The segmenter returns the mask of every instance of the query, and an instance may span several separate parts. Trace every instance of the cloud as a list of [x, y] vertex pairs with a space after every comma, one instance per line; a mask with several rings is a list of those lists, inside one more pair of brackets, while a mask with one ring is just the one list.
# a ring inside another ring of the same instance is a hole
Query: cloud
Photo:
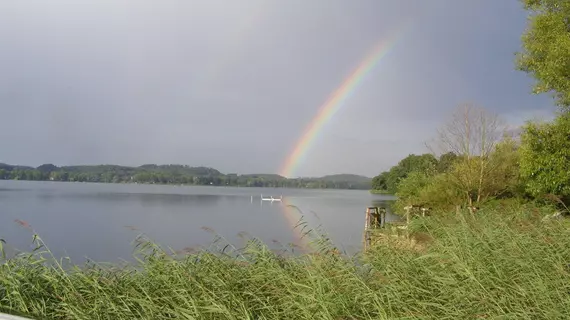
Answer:
[[246, 0], [242, 1], [88, 1], [54, 0], [29, 2], [7, 1], [0, 3], [0, 110], [2, 117], [0, 148], [5, 162], [34, 165], [49, 162], [58, 164], [109, 163], [136, 165], [155, 162], [213, 166], [223, 171], [246, 172], [276, 172], [322, 104], [376, 44], [400, 28], [403, 20], [413, 19], [413, 27], [371, 73], [322, 132], [303, 163], [298, 166], [298, 176], [350, 172], [372, 175], [396, 163], [399, 158], [413, 152], [423, 152], [423, 143], [452, 108], [463, 102], [471, 102], [488, 107], [513, 119], [523, 118], [537, 110], [551, 110], [552, 100], [547, 96], [534, 97], [529, 94], [532, 80], [514, 69], [514, 52], [518, 50], [520, 35], [526, 23], [525, 14], [518, 3], [487, 0], [474, 2], [392, 0], [386, 1], [366, 0], [355, 2], [337, 0], [299, 1]]

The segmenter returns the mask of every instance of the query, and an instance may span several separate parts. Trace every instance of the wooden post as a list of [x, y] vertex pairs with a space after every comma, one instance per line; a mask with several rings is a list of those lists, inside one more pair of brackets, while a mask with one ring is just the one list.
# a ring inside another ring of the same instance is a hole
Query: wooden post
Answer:
[[372, 240], [371, 229], [376, 229], [385, 227], [386, 212], [387, 212], [386, 208], [382, 207], [383, 208], [377, 207], [367, 207], [366, 211], [364, 231], [363, 234], [363, 247], [365, 252], [371, 244]]
[[363, 235], [363, 243], [364, 251], [366, 251], [368, 246], [368, 231], [369, 221], [369, 217], [368, 208], [365, 213], [365, 223]]
[[386, 208], [381, 208], [381, 223], [380, 227], [384, 228], [385, 226], [387, 210]]
[[405, 207], [406, 213], [406, 229], [405, 227], [406, 238], [409, 238], [409, 226], [411, 218], [411, 213], [412, 205]]

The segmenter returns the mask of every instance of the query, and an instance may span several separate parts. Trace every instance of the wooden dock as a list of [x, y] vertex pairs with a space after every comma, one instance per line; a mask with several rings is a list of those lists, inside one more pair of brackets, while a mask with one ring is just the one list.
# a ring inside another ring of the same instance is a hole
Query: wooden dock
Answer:
[[367, 207], [366, 211], [364, 231], [363, 234], [363, 246], [364, 252], [370, 247], [372, 240], [372, 234], [375, 230], [386, 227], [386, 208], [382, 207]]
[[405, 221], [399, 222], [392, 222], [389, 224], [386, 223], [386, 217], [387, 209], [384, 207], [367, 207], [366, 210], [365, 223], [363, 235], [363, 251], [367, 251], [370, 247], [379, 241], [391, 241], [393, 244], [395, 239], [400, 247], [418, 248], [417, 240], [410, 236], [408, 226], [414, 216], [420, 216], [425, 217], [429, 212], [429, 208], [421, 206], [408, 206], [404, 208], [405, 210]]

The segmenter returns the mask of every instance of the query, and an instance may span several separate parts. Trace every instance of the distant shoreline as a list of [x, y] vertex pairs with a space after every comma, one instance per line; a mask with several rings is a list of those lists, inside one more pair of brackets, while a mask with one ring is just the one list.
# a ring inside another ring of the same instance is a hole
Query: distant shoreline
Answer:
[[385, 195], [394, 195], [394, 194], [386, 190], [379, 190], [375, 189], [371, 189], [368, 191], [372, 194]]
[[185, 165], [165, 165], [147, 164], [136, 167], [132, 167], [116, 165], [93, 165], [65, 166], [59, 167], [52, 164], [45, 164], [35, 167], [12, 165], [0, 163], [0, 180], [58, 181], [82, 182], [121, 183], [156, 184], [163, 185], [201, 185], [245, 187], [263, 187], [309, 189], [327, 189], [370, 190], [372, 178], [353, 174], [338, 174], [312, 178], [295, 178], [291, 179], [275, 174], [245, 174], [241, 175], [233, 173], [225, 174], [213, 168], [207, 167], [192, 167]]
[[[0, 181], [13, 181], [36, 182], [66, 183], [77, 183], [98, 184], [121, 185], [148, 185], [167, 186], [190, 187], [211, 187], [234, 188], [249, 188], [284, 189], [307, 190], [332, 190], [363, 191], [371, 191], [373, 190], [351, 188], [315, 188], [301, 187], [279, 186], [255, 186], [233, 185], [209, 185], [207, 184], [203, 185], [189, 184], [155, 183], [133, 182], [114, 182], [92, 181], [70, 181], [48, 180], [35, 180], [13, 179], [0, 179]], [[375, 194], [392, 195], [387, 193], [379, 193], [369, 192]]]

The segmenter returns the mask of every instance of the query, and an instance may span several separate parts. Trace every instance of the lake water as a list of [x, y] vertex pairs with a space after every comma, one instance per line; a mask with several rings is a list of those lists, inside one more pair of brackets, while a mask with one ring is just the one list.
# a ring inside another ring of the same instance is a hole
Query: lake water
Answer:
[[[249, 188], [82, 183], [10, 181], [0, 180], [0, 237], [6, 241], [8, 247], [25, 251], [31, 249], [32, 232], [37, 233], [57, 257], [70, 256], [76, 263], [88, 258], [95, 261], [116, 261], [120, 259], [131, 260], [133, 249], [133, 242], [141, 232], [159, 244], [177, 250], [206, 247], [212, 243], [214, 235], [203, 228], [209, 228], [237, 247], [242, 247], [245, 241], [239, 234], [244, 232], [263, 241], [273, 247], [277, 246], [276, 241], [284, 245], [291, 243], [302, 244], [299, 229], [294, 227], [302, 218], [309, 228], [321, 227], [336, 245], [350, 254], [360, 250], [366, 206], [379, 205], [394, 198], [390, 196], [373, 195], [366, 191]], [[260, 201], [261, 193], [265, 197], [283, 197], [283, 202]], [[30, 227], [24, 227], [17, 221], [23, 221]], [[398, 218], [389, 214], [388, 221]]]

